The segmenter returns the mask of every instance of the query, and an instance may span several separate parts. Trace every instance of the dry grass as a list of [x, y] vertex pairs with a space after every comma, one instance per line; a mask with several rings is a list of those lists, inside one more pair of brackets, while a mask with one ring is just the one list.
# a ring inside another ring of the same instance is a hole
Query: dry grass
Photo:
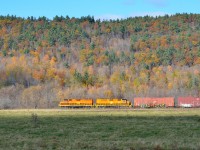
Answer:
[[140, 110], [94, 109], [58, 110], [0, 110], [0, 149], [20, 149], [70, 149], [74, 150], [85, 149], [91, 150], [96, 149], [103, 150], [101, 149], [119, 150], [123, 149], [127, 150], [142, 149], [154, 149], [158, 150], [163, 149], [200, 149], [200, 109], [158, 109]]

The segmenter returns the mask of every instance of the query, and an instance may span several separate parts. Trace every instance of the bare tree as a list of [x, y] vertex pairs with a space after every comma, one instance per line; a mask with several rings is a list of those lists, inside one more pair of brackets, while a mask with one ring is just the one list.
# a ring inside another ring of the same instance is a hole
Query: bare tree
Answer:
[[14, 87], [14, 85], [6, 87], [0, 89], [0, 108], [19, 108], [20, 106], [20, 95], [24, 88], [23, 85], [16, 84]]
[[42, 96], [42, 86], [38, 85], [36, 86], [32, 86], [24, 90], [22, 94], [21, 102], [22, 106], [26, 107], [27, 108], [35, 108], [35, 109], [39, 107], [41, 107], [42, 101], [43, 103]]

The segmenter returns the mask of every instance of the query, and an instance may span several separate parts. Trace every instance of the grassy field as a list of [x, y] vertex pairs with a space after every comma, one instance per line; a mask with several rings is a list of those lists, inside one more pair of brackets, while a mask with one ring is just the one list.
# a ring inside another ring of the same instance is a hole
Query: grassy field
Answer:
[[164, 149], [200, 149], [200, 109], [153, 109], [143, 110], [95, 109], [76, 109], [74, 110], [0, 110], [0, 149], [6, 150], [7, 149], [28, 149], [68, 149], [73, 150], [86, 149], [97, 150], [95, 149], [104, 150], [108, 149], [115, 150], [153, 149], [157, 150]]

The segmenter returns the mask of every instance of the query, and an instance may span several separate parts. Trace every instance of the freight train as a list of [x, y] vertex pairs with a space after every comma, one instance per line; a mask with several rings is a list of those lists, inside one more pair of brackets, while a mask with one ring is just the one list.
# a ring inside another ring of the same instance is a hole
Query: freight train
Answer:
[[124, 108], [128, 107], [128, 108], [132, 107], [137, 108], [157, 108], [176, 107], [189, 107], [187, 108], [194, 107], [200, 107], [200, 98], [198, 97], [178, 97], [177, 99], [173, 97], [162, 97], [158, 98], [152, 97], [147, 97], [143, 98], [135, 98], [133, 99], [133, 103], [130, 101], [126, 99], [96, 99], [95, 103], [93, 99], [66, 99], [62, 100], [59, 104], [60, 107], [73, 108], [80, 108], [91, 107], [89, 108], [96, 107], [103, 107], [108, 108], [112, 107], [119, 108]]

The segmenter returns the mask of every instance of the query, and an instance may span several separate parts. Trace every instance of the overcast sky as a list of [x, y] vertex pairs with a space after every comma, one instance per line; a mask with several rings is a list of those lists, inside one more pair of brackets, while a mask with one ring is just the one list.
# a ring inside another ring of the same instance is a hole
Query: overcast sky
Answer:
[[14, 15], [22, 17], [32, 16], [37, 17], [41, 16], [45, 16], [51, 20], [55, 15], [61, 16], [60, 15], [64, 16], [68, 15], [70, 17], [78, 17], [90, 15], [95, 17], [95, 19], [109, 19], [124, 18], [136, 16], [142, 16], [146, 15], [155, 16], [169, 14], [169, 15], [177, 13], [200, 13], [200, 0], [1, 0], [0, 11], [0, 15]]

